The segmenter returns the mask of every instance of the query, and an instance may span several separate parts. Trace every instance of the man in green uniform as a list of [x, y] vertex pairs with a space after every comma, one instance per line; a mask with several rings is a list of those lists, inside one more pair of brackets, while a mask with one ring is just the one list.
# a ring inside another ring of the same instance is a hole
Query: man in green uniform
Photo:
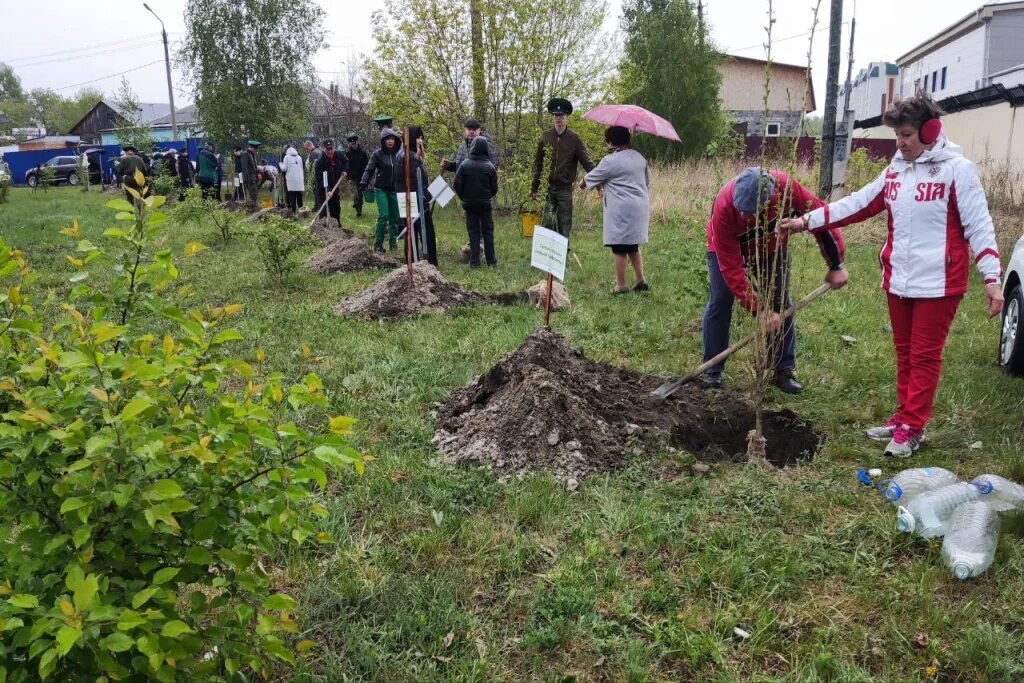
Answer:
[[242, 153], [241, 158], [241, 167], [243, 183], [245, 190], [245, 197], [247, 208], [251, 211], [255, 211], [257, 207], [258, 189], [258, 149], [261, 144], [259, 140], [249, 139], [247, 150]]
[[378, 125], [378, 129], [381, 130], [388, 128], [393, 128], [393, 117], [389, 115], [381, 115], [374, 118], [374, 122]]
[[137, 150], [134, 146], [128, 145], [123, 148], [125, 155], [118, 165], [118, 171], [121, 176], [122, 185], [126, 188], [126, 196], [128, 201], [134, 204], [135, 198], [127, 189], [130, 188], [144, 197], [148, 194], [148, 185], [146, 185], [147, 190], [144, 196], [142, 187], [136, 181], [135, 175], [137, 171], [145, 177], [146, 170], [144, 162], [137, 154]]
[[543, 225], [558, 232], [567, 238], [571, 234], [573, 216], [573, 192], [580, 164], [588, 173], [594, 166], [580, 137], [567, 128], [567, 117], [573, 110], [572, 104], [564, 98], [553, 98], [548, 103], [547, 107], [553, 118], [553, 127], [542, 134], [535, 156], [530, 199], [537, 200], [546, 157], [550, 151], [551, 157], [547, 193], [544, 212]]

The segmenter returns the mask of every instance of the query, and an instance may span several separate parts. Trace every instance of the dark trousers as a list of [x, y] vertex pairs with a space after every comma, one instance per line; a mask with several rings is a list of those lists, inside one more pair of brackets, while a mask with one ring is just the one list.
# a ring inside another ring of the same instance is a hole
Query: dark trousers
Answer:
[[359, 178], [352, 178], [351, 181], [354, 191], [353, 207], [356, 211], [357, 216], [361, 216], [364, 200], [363, 193], [359, 191], [358, 184], [359, 186]]
[[218, 199], [217, 187], [215, 185], [213, 181], [204, 181], [200, 180], [199, 185], [201, 189], [203, 199]]
[[549, 188], [547, 200], [543, 216], [543, 226], [556, 231], [566, 237], [570, 236], [573, 220], [573, 187], [559, 187], [553, 186]]
[[494, 241], [494, 229], [492, 209], [488, 205], [486, 208], [480, 207], [464, 207], [466, 211], [466, 220], [470, 249], [470, 266], [475, 267], [480, 266], [480, 242], [482, 238], [484, 245], [484, 254], [488, 265], [497, 265]]
[[245, 183], [244, 193], [245, 197], [245, 203], [250, 210], [255, 210], [258, 204], [259, 186], [256, 179], [251, 179]]
[[[708, 252], [707, 257], [710, 291], [709, 300], [703, 316], [702, 328], [704, 348], [704, 361], [709, 360], [729, 347], [730, 328], [734, 298], [721, 273], [716, 253]], [[772, 301], [774, 310], [780, 312], [790, 305], [788, 251], [783, 248], [775, 258], [770, 258], [776, 265]], [[781, 347], [777, 349], [775, 361], [776, 372], [795, 369], [796, 342], [796, 329], [793, 317], [783, 323]], [[753, 269], [747, 272], [755, 278], [755, 282], [766, 285], [770, 278], [764, 277], [769, 268], [766, 263], [760, 275]], [[709, 376], [721, 375], [725, 365], [724, 361], [706, 371]]]
[[297, 211], [299, 207], [303, 207], [304, 197], [304, 191], [287, 191], [287, 205], [290, 210]]
[[324, 214], [333, 218], [341, 225], [341, 220], [340, 197], [336, 191], [328, 201], [327, 199], [327, 207]]
[[[422, 216], [414, 221], [413, 226], [415, 241], [419, 256], [419, 260], [426, 260], [432, 265], [437, 266], [436, 245], [436, 238], [434, 226], [432, 218], [432, 212], [428, 207]], [[406, 239], [408, 239], [408, 233], [406, 233]]]
[[323, 204], [326, 196], [326, 192], [321, 185], [314, 181], [313, 188], [314, 211], [319, 210]]

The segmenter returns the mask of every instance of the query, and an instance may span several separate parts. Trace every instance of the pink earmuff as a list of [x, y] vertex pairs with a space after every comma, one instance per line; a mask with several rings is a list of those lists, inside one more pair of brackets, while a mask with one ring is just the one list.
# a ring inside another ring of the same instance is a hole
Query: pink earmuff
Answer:
[[919, 131], [919, 139], [924, 144], [931, 144], [937, 141], [942, 131], [942, 126], [941, 121], [937, 118], [932, 118], [923, 123]]

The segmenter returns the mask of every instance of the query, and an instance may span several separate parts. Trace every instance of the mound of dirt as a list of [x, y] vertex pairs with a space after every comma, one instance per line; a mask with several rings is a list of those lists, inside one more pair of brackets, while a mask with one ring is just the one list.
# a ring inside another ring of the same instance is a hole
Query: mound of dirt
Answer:
[[249, 213], [247, 205], [243, 202], [228, 200], [218, 205], [218, 208], [228, 210], [228, 211]]
[[343, 300], [335, 307], [335, 312], [341, 315], [357, 316], [372, 320], [393, 320], [433, 312], [444, 311], [457, 306], [490, 300], [483, 295], [466, 290], [448, 281], [436, 268], [424, 260], [413, 264], [413, 285], [409, 287], [407, 267], [402, 265], [364, 291]]
[[[559, 480], [581, 480], [591, 473], [617, 470], [626, 465], [630, 455], [671, 447], [686, 449], [703, 460], [744, 461], [747, 431], [753, 427], [754, 413], [738, 396], [704, 391], [696, 385], [684, 387], [667, 401], [657, 402], [650, 393], [664, 380], [589, 360], [558, 334], [542, 329], [530, 335], [523, 345], [437, 407], [438, 425], [433, 442], [449, 460], [487, 467], [504, 477], [537, 470], [552, 471]], [[781, 467], [812, 456], [820, 443], [820, 435], [790, 412], [767, 415], [768, 460]]]
[[312, 255], [306, 265], [316, 273], [327, 276], [336, 273], [381, 268], [394, 268], [400, 264], [397, 260], [384, 254], [377, 253], [370, 249], [364, 240], [348, 230], [339, 228], [333, 219], [326, 219], [334, 225], [321, 225], [324, 219], [320, 219], [311, 229], [312, 236], [324, 245], [322, 249]]

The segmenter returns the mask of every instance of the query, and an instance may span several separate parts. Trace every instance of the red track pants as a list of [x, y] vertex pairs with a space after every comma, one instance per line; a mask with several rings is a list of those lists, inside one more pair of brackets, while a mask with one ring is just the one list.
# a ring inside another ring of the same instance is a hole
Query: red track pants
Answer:
[[914, 430], [923, 430], [930, 419], [941, 370], [943, 349], [962, 296], [935, 298], [904, 298], [888, 293], [888, 303], [897, 363], [897, 388], [898, 408], [896, 414], [899, 421]]

